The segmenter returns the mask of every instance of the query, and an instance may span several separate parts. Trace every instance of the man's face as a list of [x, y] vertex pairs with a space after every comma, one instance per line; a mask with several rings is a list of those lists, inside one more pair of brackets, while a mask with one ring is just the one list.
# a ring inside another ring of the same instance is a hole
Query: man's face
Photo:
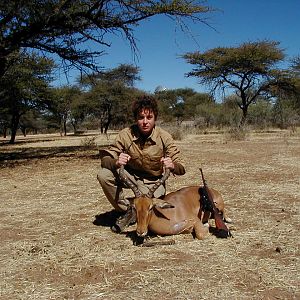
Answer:
[[137, 124], [137, 125], [141, 134], [145, 136], [149, 136], [151, 133], [155, 125], [155, 117], [152, 111], [147, 109], [143, 109], [143, 111], [142, 109], [138, 115]]

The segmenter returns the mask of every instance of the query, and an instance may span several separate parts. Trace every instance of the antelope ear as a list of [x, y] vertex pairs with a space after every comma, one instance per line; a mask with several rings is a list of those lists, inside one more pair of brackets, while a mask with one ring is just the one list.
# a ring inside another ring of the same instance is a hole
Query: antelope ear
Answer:
[[170, 203], [161, 199], [155, 198], [154, 197], [153, 202], [154, 206], [164, 209], [169, 208], [173, 208], [176, 206], [174, 206]]

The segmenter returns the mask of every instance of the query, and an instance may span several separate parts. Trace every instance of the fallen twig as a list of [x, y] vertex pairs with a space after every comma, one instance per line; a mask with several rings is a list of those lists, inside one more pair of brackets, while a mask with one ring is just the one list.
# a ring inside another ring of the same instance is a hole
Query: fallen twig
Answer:
[[145, 241], [145, 242], [138, 245], [140, 247], [151, 247], [161, 245], [173, 245], [175, 244], [175, 240], [163, 240], [165, 241], [159, 240], [161, 241]]

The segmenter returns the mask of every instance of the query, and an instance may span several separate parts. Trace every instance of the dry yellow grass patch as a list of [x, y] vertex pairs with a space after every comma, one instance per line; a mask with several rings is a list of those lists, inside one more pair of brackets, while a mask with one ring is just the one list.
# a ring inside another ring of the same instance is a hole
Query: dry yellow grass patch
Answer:
[[[227, 142], [223, 135], [189, 135], [177, 143], [181, 150], [185, 163], [187, 174], [181, 177], [171, 177], [168, 182], [168, 191], [187, 185], [202, 184], [198, 167], [202, 167], [209, 185], [221, 191], [224, 197], [229, 217], [235, 222], [229, 225], [235, 238], [229, 239], [217, 239], [213, 234], [203, 241], [193, 240], [191, 235], [174, 236], [175, 244], [148, 248], [134, 246], [131, 238], [134, 225], [123, 234], [114, 234], [103, 220], [103, 214], [112, 211], [95, 178], [99, 164], [97, 148], [89, 149], [82, 147], [82, 139], [88, 136], [75, 137], [45, 136], [30, 136], [14, 146], [0, 145], [0, 213], [1, 217], [0, 228], [1, 239], [0, 258], [0, 299], [206, 299], [299, 299], [299, 249], [300, 147], [300, 136], [279, 132], [271, 134], [251, 134], [246, 141]], [[114, 133], [109, 137], [92, 134], [98, 146], [106, 145], [112, 141]]]

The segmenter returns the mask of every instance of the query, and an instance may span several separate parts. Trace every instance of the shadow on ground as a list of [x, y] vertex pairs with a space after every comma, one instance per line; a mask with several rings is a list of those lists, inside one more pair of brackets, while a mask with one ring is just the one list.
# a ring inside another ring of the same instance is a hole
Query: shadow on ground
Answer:
[[93, 222], [94, 225], [99, 226], [107, 227], [111, 227], [116, 224], [117, 219], [124, 213], [119, 212], [115, 210], [111, 210], [111, 211], [106, 212], [95, 216], [95, 220]]
[[30, 148], [26, 148], [0, 149], [0, 166], [8, 166], [19, 161], [29, 160], [36, 159], [45, 159], [55, 157], [74, 157], [74, 156], [82, 158], [82, 157], [94, 159], [98, 158], [99, 154], [99, 147], [88, 148], [84, 146], [65, 146], [61, 147], [46, 147]]
[[[95, 221], [94, 219], [93, 224], [97, 226], [110, 227], [110, 228], [115, 225], [118, 218], [124, 213], [116, 211], [117, 210], [113, 210], [106, 212], [95, 216]], [[144, 237], [138, 237], [135, 230], [131, 231], [127, 231], [115, 233], [118, 234], [122, 234], [126, 236], [126, 238], [130, 238], [133, 244], [133, 245], [137, 246], [142, 245], [144, 241]]]

